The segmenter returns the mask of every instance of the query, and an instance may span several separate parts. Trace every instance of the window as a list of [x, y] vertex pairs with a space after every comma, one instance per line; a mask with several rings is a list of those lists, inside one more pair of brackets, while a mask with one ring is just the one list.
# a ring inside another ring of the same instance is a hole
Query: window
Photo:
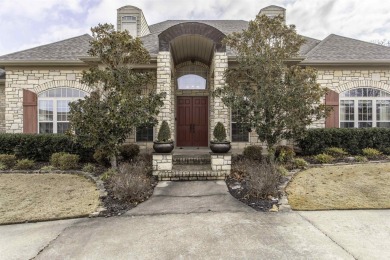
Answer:
[[390, 127], [390, 93], [377, 89], [366, 87], [351, 89], [340, 94], [340, 128], [352, 128], [381, 127]]
[[122, 24], [121, 22], [122, 27], [122, 31], [127, 30], [131, 36], [132, 35], [133, 37], [137, 37], [137, 18], [134, 16], [123, 16], [122, 19]]
[[177, 70], [177, 79], [178, 89], [181, 90], [205, 90], [207, 87], [207, 82], [208, 70], [205, 68], [199, 65], [187, 65]]
[[145, 126], [143, 127], [137, 127], [136, 132], [136, 142], [149, 142], [153, 141], [153, 126]]
[[38, 123], [39, 133], [65, 133], [69, 126], [68, 116], [69, 114], [69, 103], [78, 99], [83, 98], [88, 94], [83, 91], [77, 89], [67, 88], [56, 88], [44, 92], [38, 95]]
[[239, 123], [237, 122], [238, 114], [232, 112], [231, 128], [232, 134], [232, 141], [235, 142], [249, 142], [249, 137], [248, 126], [244, 125], [246, 124]]

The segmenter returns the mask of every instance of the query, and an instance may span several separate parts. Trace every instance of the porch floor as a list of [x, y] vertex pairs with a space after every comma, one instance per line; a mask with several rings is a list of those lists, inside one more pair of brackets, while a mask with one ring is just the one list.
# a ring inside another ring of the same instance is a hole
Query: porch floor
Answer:
[[208, 154], [212, 151], [208, 148], [210, 147], [176, 147], [173, 151], [173, 155], [203, 155]]

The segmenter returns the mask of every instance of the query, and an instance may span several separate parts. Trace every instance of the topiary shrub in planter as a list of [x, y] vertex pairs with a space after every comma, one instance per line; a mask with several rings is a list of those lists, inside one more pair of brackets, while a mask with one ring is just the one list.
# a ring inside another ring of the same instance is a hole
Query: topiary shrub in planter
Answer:
[[215, 153], [226, 153], [231, 149], [231, 145], [229, 141], [227, 141], [227, 139], [226, 130], [224, 126], [221, 122], [218, 122], [214, 128], [213, 133], [215, 139], [212, 141], [210, 141], [210, 149]]
[[172, 140], [171, 139], [171, 134], [170, 129], [168, 123], [164, 120], [161, 125], [158, 134], [157, 141], [154, 141], [153, 148], [154, 149], [156, 153], [171, 153], [174, 148], [174, 144]]

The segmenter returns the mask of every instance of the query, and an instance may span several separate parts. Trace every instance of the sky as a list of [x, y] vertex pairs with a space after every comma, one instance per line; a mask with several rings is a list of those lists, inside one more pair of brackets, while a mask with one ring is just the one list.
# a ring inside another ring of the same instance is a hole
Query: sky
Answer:
[[271, 5], [277, 5], [286, 8], [287, 16], [287, 24], [295, 24], [299, 33], [306, 36], [322, 40], [331, 33], [367, 41], [390, 40], [390, 1], [382, 0], [191, 0], [98, 0], [0, 0], [0, 55], [6, 54], [81, 35], [90, 32], [90, 28], [100, 23], [109, 23], [116, 24], [116, 9], [126, 5], [132, 5], [142, 9], [149, 25], [167, 20], [192, 19], [208, 19], [217, 20], [222, 19], [253, 20], [261, 8]]

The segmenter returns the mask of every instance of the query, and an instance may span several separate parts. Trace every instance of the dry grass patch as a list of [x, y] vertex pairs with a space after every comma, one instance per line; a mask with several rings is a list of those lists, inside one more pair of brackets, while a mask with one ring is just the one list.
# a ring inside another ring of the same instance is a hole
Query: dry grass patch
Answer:
[[320, 168], [312, 168], [298, 173], [289, 184], [286, 189], [288, 196], [289, 203], [294, 210], [320, 210], [343, 209], [379, 209], [390, 208], [390, 163], [381, 163], [379, 164], [349, 165], [341, 166], [328, 166]]
[[81, 176], [66, 174], [0, 174], [0, 224], [30, 221], [36, 221], [65, 218], [85, 216], [95, 211], [99, 204], [99, 194], [94, 183]]

